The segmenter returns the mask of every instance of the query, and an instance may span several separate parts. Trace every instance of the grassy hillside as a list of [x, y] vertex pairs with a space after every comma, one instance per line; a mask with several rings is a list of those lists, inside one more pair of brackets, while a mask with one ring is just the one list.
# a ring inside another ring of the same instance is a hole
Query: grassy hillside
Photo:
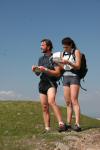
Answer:
[[[18, 101], [14, 102], [9, 101], [3, 102], [5, 101], [1, 101], [0, 104], [0, 150], [32, 150], [30, 149], [34, 147], [33, 141], [30, 145], [28, 141], [28, 145], [27, 142], [23, 142], [24, 144], [22, 145], [22, 140], [29, 141], [27, 140], [32, 141], [28, 139], [40, 138], [45, 139], [45, 138], [50, 140], [60, 138], [62, 137], [62, 134], [51, 134], [44, 136], [42, 133], [44, 126], [42, 117], [42, 113], [41, 106], [39, 102], [30, 102], [32, 101], [26, 102], [22, 102]], [[100, 121], [98, 120], [87, 117], [88, 116], [81, 115], [81, 125], [84, 131], [85, 130], [91, 128], [95, 128], [100, 127]], [[53, 113], [51, 110], [51, 125], [52, 131], [56, 132], [57, 126], [56, 118], [55, 118]], [[63, 118], [66, 123], [66, 108], [61, 107], [63, 108], [61, 108], [63, 114]], [[73, 120], [74, 122], [74, 117]], [[24, 145], [26, 144], [26, 146]]]

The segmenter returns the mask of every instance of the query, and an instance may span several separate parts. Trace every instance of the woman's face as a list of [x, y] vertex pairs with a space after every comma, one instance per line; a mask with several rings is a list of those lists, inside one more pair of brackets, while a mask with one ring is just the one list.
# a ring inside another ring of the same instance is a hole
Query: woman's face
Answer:
[[72, 50], [72, 46], [70, 45], [63, 45], [63, 47], [64, 51], [69, 52]]

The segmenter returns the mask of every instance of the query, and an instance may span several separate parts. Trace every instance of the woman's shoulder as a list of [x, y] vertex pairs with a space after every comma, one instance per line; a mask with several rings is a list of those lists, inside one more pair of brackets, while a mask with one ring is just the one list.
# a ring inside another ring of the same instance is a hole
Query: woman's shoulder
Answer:
[[80, 54], [81, 54], [81, 53], [80, 49], [76, 49], [75, 51], [75, 55]]
[[75, 49], [75, 52], [80, 52], [80, 49]]

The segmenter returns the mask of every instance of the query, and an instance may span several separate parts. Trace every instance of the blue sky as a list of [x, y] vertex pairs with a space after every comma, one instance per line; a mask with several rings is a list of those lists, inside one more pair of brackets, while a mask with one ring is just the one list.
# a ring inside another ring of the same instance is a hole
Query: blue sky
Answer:
[[[86, 54], [88, 66], [89, 70], [87, 75], [85, 84], [82, 85], [88, 89], [87, 93], [81, 90], [80, 95], [80, 101], [82, 113], [92, 116], [96, 117], [100, 117], [100, 108], [99, 110], [100, 102], [100, 71], [99, 67], [100, 63], [99, 59], [100, 57], [100, 45], [99, 47], [100, 39], [100, 0], [74, 0], [76, 1], [70, 0], [35, 0], [0, 0], [0, 99], [28, 99], [39, 100], [39, 97], [37, 87], [39, 79], [31, 72], [31, 68], [32, 64], [37, 64], [38, 59], [41, 54], [40, 49], [40, 43], [41, 39], [45, 38], [49, 38], [52, 40], [54, 47], [54, 51], [61, 51], [62, 49], [61, 41], [64, 37], [68, 36], [72, 38], [76, 42], [77, 46], [80, 50]], [[58, 91], [57, 102], [62, 105], [65, 105], [63, 97], [62, 85]]]

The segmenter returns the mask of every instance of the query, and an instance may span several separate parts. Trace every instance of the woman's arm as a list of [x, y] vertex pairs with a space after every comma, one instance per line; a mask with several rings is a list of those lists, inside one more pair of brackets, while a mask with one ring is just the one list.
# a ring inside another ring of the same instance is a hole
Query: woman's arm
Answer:
[[82, 58], [80, 51], [81, 50], [75, 50], [75, 63], [73, 63], [68, 60], [63, 60], [62, 58], [62, 63], [65, 64], [67, 64], [74, 68], [74, 69], [79, 70], [81, 65], [81, 56]]

